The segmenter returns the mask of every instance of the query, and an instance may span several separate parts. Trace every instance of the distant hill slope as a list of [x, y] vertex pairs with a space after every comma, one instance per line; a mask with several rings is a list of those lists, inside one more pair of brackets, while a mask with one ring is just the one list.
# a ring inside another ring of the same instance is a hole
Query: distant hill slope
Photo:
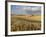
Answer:
[[41, 16], [31, 16], [27, 15], [25, 16], [12, 16], [12, 17], [20, 19], [22, 19], [34, 21], [41, 21]]

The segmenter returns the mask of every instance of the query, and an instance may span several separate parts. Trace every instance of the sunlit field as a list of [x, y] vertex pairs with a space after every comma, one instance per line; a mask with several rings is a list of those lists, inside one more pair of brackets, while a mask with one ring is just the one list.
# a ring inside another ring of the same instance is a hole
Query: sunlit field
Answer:
[[12, 15], [11, 18], [11, 31], [32, 31], [33, 29], [33, 31], [37, 30], [41, 30], [41, 16], [37, 16], [29, 15], [21, 15], [23, 16], [19, 15]]

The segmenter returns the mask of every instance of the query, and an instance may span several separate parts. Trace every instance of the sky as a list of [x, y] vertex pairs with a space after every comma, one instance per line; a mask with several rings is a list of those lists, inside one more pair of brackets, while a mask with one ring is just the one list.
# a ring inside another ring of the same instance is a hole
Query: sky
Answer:
[[18, 14], [16, 15], [20, 14], [23, 15], [21, 14], [28, 15], [41, 15], [41, 6], [28, 6], [16, 5], [11, 5], [11, 13], [14, 14]]

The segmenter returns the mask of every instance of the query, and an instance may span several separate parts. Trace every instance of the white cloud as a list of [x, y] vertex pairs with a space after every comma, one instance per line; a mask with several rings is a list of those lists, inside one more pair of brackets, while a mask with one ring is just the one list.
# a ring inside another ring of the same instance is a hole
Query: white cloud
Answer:
[[34, 7], [33, 6], [32, 11], [40, 11], [42, 9], [39, 7]]
[[39, 7], [25, 7], [20, 10], [25, 10], [36, 11], [40, 11], [42, 9]]
[[21, 8], [24, 10], [32, 10], [31, 7], [23, 7], [25, 8]]

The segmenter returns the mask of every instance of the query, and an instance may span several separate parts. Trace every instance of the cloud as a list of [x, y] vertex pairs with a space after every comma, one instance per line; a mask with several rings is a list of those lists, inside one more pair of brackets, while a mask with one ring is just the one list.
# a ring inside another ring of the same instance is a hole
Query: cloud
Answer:
[[35, 11], [36, 12], [37, 11], [41, 11], [41, 7], [24, 7], [19, 9], [20, 10], [24, 10]]
[[16, 8], [19, 10], [31, 10], [31, 7], [23, 7], [21, 8]]
[[41, 13], [41, 7], [29, 7], [25, 9], [25, 10], [27, 14], [31, 14], [40, 15]]
[[41, 7], [35, 7], [31, 9], [33, 10], [31, 11], [41, 11]]

